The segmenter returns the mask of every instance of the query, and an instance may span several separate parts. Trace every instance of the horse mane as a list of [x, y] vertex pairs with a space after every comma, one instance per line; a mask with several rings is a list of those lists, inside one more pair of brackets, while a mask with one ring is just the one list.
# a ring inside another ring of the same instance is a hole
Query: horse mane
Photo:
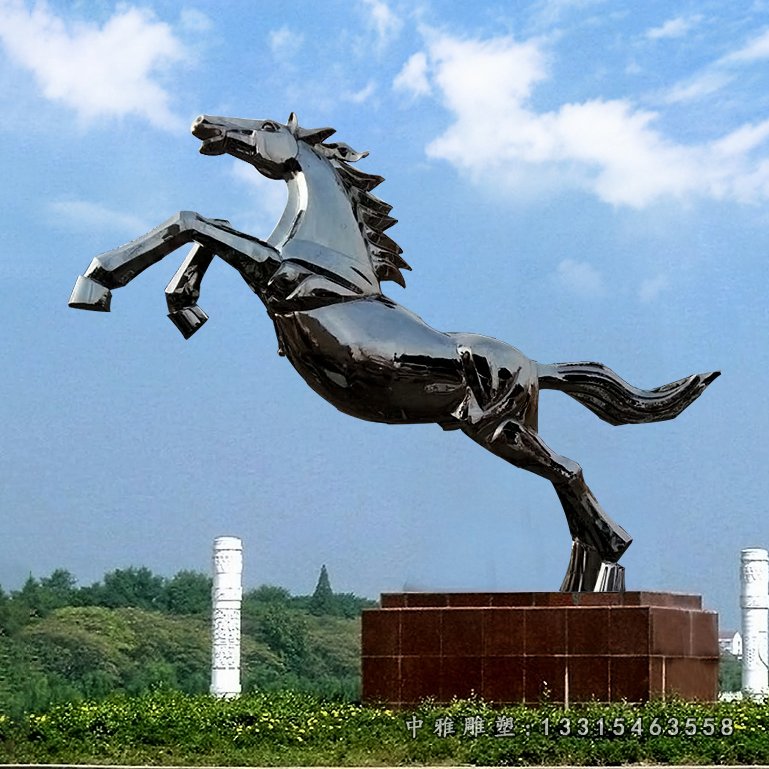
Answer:
[[349, 164], [367, 156], [369, 152], [357, 152], [342, 142], [327, 143], [323, 141], [336, 132], [334, 128], [308, 129], [300, 128], [293, 112], [287, 124], [297, 139], [305, 142], [317, 153], [330, 162], [351, 202], [353, 212], [359, 225], [375, 275], [379, 281], [392, 280], [405, 288], [405, 280], [401, 270], [411, 268], [401, 256], [403, 249], [384, 232], [398, 222], [389, 215], [393, 207], [370, 192], [384, 181], [384, 177], [359, 171]]

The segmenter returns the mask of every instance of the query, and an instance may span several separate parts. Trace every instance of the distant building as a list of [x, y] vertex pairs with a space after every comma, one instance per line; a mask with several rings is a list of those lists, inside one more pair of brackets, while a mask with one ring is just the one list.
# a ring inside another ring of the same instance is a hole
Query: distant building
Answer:
[[718, 641], [721, 652], [727, 652], [740, 659], [742, 658], [742, 637], [739, 631], [721, 631], [719, 635]]

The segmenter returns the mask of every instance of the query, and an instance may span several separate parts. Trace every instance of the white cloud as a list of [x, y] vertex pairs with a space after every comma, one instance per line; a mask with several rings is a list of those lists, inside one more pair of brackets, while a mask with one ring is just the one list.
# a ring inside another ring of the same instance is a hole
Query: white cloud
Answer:
[[347, 101], [357, 104], [361, 104], [365, 102], [373, 95], [376, 90], [376, 83], [373, 81], [369, 81], [364, 87], [356, 91], [346, 93], [343, 98]]
[[662, 39], [680, 38], [684, 36], [701, 20], [700, 16], [685, 17], [680, 16], [668, 20], [661, 25], [657, 27], [650, 29], [646, 32], [646, 37], [653, 40]]
[[377, 37], [378, 47], [383, 48], [391, 42], [399, 33], [402, 27], [402, 21], [395, 14], [384, 0], [363, 0], [363, 6], [367, 12], [367, 25], [373, 30]]
[[722, 71], [705, 70], [688, 80], [677, 83], [663, 95], [663, 102], [673, 104], [689, 102], [706, 97], [720, 90], [733, 81], [733, 76]]
[[642, 302], [651, 302], [662, 292], [669, 287], [669, 279], [663, 272], [654, 277], [645, 279], [641, 283], [638, 294], [639, 298]]
[[736, 80], [740, 69], [755, 62], [769, 58], [769, 30], [765, 30], [737, 49], [713, 61], [696, 74], [673, 85], [662, 97], [664, 103], [682, 103], [697, 100], [721, 90]]
[[102, 204], [78, 199], [70, 199], [51, 202], [48, 207], [57, 223], [70, 227], [74, 227], [77, 231], [93, 230], [114, 232], [128, 235], [132, 238], [150, 229], [148, 223], [142, 218], [132, 214], [116, 210]]
[[540, 27], [546, 28], [550, 28], [561, 23], [567, 15], [574, 12], [583, 11], [595, 6], [602, 4], [606, 0], [538, 0], [532, 8], [535, 24]]
[[295, 55], [300, 49], [304, 41], [304, 36], [300, 33], [293, 32], [288, 26], [284, 26], [269, 33], [269, 42], [272, 53], [276, 56], [283, 58], [289, 58]]
[[712, 150], [721, 156], [738, 157], [759, 148], [769, 137], [769, 119], [757, 124], [746, 124], [711, 144]]
[[184, 29], [195, 32], [204, 32], [210, 30], [213, 24], [210, 18], [205, 14], [197, 9], [185, 8], [180, 13], [179, 19], [181, 24]]
[[415, 97], [428, 95], [431, 91], [430, 84], [427, 75], [427, 55], [423, 52], [417, 52], [410, 57], [393, 81], [393, 86], [396, 90], [408, 93]]
[[122, 5], [102, 26], [87, 22], [69, 23], [57, 15], [44, 3], [37, 4], [30, 10], [16, 0], [0, 0], [1, 23], [0, 39], [9, 57], [19, 65], [33, 73], [45, 98], [64, 104], [87, 120], [102, 116], [139, 115], [158, 127], [177, 129], [181, 123], [169, 107], [170, 93], [156, 80], [158, 72], [185, 58], [185, 49], [169, 25], [156, 19], [151, 11]]
[[448, 161], [475, 180], [524, 189], [541, 189], [543, 185], [566, 185], [587, 190], [609, 204], [641, 208], [664, 198], [682, 198], [693, 195], [749, 201], [769, 197], [769, 164], [755, 157], [769, 140], [769, 125], [745, 126], [715, 142], [688, 145], [671, 139], [659, 128], [659, 113], [642, 109], [629, 100], [600, 98], [560, 105], [549, 111], [537, 111], [530, 102], [536, 87], [548, 78], [547, 59], [540, 40], [517, 41], [509, 37], [464, 40], [433, 33], [427, 40], [423, 63], [412, 56], [398, 77], [400, 85], [414, 93], [434, 93], [451, 115], [450, 125], [426, 147], [428, 156]]
[[769, 28], [747, 42], [743, 47], [726, 56], [721, 60], [724, 62], [750, 62], [769, 58]]
[[558, 280], [564, 287], [577, 294], [592, 297], [598, 296], [604, 293], [604, 285], [601, 273], [588, 263], [569, 259], [565, 259], [559, 263], [556, 273]]

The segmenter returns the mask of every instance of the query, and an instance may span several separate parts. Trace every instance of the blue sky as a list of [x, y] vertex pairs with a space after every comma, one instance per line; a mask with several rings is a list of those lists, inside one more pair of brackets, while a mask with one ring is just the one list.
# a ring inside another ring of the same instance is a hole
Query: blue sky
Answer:
[[399, 223], [391, 231], [412, 267], [406, 290], [387, 282], [384, 291], [441, 330], [481, 332], [507, 341], [538, 361], [601, 360], [637, 386], [654, 387], [691, 373], [721, 368], [723, 376], [675, 422], [612, 428], [563, 394], [546, 392], [541, 399], [540, 431], [552, 448], [578, 461], [603, 507], [636, 538], [624, 559], [629, 588], [699, 592], [729, 627], [737, 624], [739, 550], [768, 544], [767, 261], [769, 250], [769, 3], [551, 1], [519, 3], [399, 2], [395, 0], [194, 3], [28, 2], [0, 0], [0, 98], [5, 116], [0, 267], [3, 328], [0, 584], [8, 590], [62, 566], [87, 585], [112, 568], [142, 564], [168, 576], [181, 569], [207, 569], [212, 538], [228, 533], [244, 538], [246, 584], [277, 583], [299, 593], [312, 591], [321, 563], [327, 564], [334, 588], [371, 596], [399, 589], [557, 590], [568, 560], [569, 532], [550, 484], [491, 456], [461, 435], [430, 426], [399, 427], [356, 422], [319, 399], [277, 353], [274, 333], [261, 305], [231, 269], [217, 261], [207, 275], [200, 303], [212, 320], [186, 343], [165, 316], [164, 288], [184, 255], [171, 256], [114, 294], [110, 316], [72, 311], [65, 305], [74, 281], [95, 255], [130, 239], [184, 208], [231, 220], [235, 226], [265, 238], [282, 211], [286, 190], [230, 157], [201, 157], [188, 126], [199, 113], [284, 120], [293, 109], [304, 126], [335, 126], [339, 140], [371, 153], [358, 167], [387, 178], [376, 193], [392, 204]]

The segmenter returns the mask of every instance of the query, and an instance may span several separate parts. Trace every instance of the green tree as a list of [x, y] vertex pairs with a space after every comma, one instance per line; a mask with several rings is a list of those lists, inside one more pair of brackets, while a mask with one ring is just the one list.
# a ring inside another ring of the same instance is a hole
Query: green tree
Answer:
[[77, 592], [76, 588], [77, 580], [68, 570], [62, 568], [58, 568], [52, 572], [50, 576], [40, 580], [40, 587], [52, 610], [73, 604]]
[[26, 615], [27, 620], [46, 616], [57, 607], [57, 596], [49, 589], [44, 586], [30, 574], [22, 588], [12, 594], [12, 601], [20, 607], [22, 615]]
[[351, 619], [359, 618], [364, 608], [376, 608], [379, 604], [375, 601], [370, 599], [357, 596], [351, 593], [335, 593], [333, 597], [334, 607], [334, 615]]
[[280, 605], [287, 606], [291, 599], [291, 593], [286, 589], [282, 587], [271, 585], [262, 585], [259, 587], [249, 591], [244, 595], [244, 599], [260, 605]]
[[325, 563], [321, 569], [317, 584], [314, 592], [310, 601], [309, 609], [311, 613], [317, 616], [332, 614], [334, 611], [334, 597]]
[[131, 567], [124, 569], [118, 569], [106, 574], [104, 578], [101, 590], [101, 605], [111, 608], [130, 607], [145, 609], [149, 610], [162, 608], [162, 602], [165, 586], [165, 581], [161, 576], [155, 575], [146, 567], [138, 568]]
[[301, 615], [282, 606], [273, 604], [266, 607], [259, 613], [259, 625], [258, 632], [265, 640], [270, 648], [278, 654], [288, 669], [294, 671], [301, 671], [305, 666], [308, 642], [308, 632], [306, 623]]
[[29, 609], [8, 595], [0, 588], [0, 636], [11, 637], [15, 635], [23, 625], [29, 621]]
[[173, 614], [196, 614], [209, 612], [211, 608], [211, 597], [212, 581], [211, 577], [199, 572], [185, 570], [177, 573], [165, 586], [163, 603], [166, 610]]
[[719, 667], [719, 692], [733, 692], [740, 691], [742, 684], [742, 668], [741, 661], [729, 652], [722, 652], [720, 656]]

